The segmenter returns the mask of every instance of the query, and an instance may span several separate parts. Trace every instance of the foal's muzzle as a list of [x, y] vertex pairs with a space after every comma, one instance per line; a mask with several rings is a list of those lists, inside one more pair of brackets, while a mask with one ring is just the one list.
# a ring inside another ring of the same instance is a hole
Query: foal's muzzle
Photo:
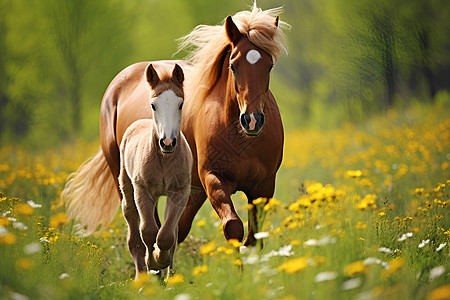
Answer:
[[246, 113], [242, 113], [240, 116], [240, 123], [244, 131], [247, 135], [254, 136], [259, 135], [262, 130], [263, 126], [265, 122], [265, 118], [264, 113], [254, 113], [250, 114]]
[[172, 153], [175, 149], [177, 143], [177, 139], [176, 138], [170, 139], [172, 138], [162, 138], [159, 140], [159, 144], [163, 153]]

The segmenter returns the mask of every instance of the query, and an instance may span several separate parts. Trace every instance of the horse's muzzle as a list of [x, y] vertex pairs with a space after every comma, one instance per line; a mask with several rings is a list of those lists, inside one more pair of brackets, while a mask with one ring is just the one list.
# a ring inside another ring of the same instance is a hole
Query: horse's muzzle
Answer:
[[264, 113], [254, 113], [250, 114], [246, 113], [242, 113], [240, 116], [240, 123], [244, 131], [247, 135], [254, 136], [259, 135], [262, 130], [263, 127], [265, 122], [265, 118]]
[[167, 153], [165, 154], [171, 153], [174, 151], [177, 143], [177, 139], [175, 138], [172, 139], [168, 138], [162, 139], [162, 137], [159, 141], [160, 147], [163, 153]]

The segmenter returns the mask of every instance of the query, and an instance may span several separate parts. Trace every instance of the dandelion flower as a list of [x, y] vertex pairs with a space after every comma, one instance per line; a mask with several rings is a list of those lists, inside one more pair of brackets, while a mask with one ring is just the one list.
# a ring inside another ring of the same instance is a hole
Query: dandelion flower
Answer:
[[347, 170], [345, 173], [346, 176], [349, 177], [353, 178], [357, 178], [362, 176], [362, 171], [360, 170]]
[[289, 274], [297, 273], [298, 272], [304, 269], [308, 266], [309, 262], [309, 258], [307, 257], [300, 257], [298, 258], [292, 259], [285, 262], [281, 265], [278, 268], [279, 271], [284, 271]]
[[199, 252], [201, 255], [205, 255], [208, 254], [214, 250], [216, 246], [215, 241], [212, 241], [212, 242], [205, 244], [201, 246], [200, 247]]
[[226, 242], [232, 246], [232, 247], [237, 248], [241, 247], [242, 245], [241, 241], [240, 243], [239, 240], [235, 239], [231, 239]]
[[183, 275], [179, 274], [175, 274], [171, 277], [169, 277], [167, 281], [169, 285], [175, 285], [181, 283], [185, 282], [184, 281], [184, 279]]
[[16, 243], [17, 239], [14, 233], [8, 232], [0, 236], [0, 244], [4, 244], [11, 245]]
[[203, 220], [199, 220], [196, 224], [197, 227], [202, 227], [206, 225], [206, 221], [202, 219]]
[[29, 216], [33, 214], [34, 210], [34, 208], [30, 205], [25, 203], [21, 203], [17, 205], [15, 209], [16, 213], [20, 214], [21, 215]]
[[205, 265], [201, 266], [196, 266], [193, 270], [192, 272], [194, 276], [198, 276], [199, 275], [207, 272], [208, 271], [208, 267]]
[[349, 264], [344, 268], [344, 275], [349, 276], [360, 273], [367, 273], [368, 271], [364, 262], [365, 261], [360, 260]]
[[261, 197], [258, 198], [252, 201], [253, 205], [257, 205], [262, 203], [266, 203], [267, 202], [267, 198]]
[[33, 263], [30, 259], [26, 258], [20, 258], [16, 261], [16, 265], [20, 268], [25, 270], [29, 270], [29, 269], [33, 268], [34, 264]]
[[449, 299], [450, 297], [450, 284], [448, 284], [439, 287], [435, 289], [430, 293], [428, 294], [427, 299], [430, 300], [442, 300]]
[[59, 213], [50, 217], [49, 226], [55, 228], [56, 228], [69, 222], [69, 219], [65, 213], [61, 212], [62, 213]]

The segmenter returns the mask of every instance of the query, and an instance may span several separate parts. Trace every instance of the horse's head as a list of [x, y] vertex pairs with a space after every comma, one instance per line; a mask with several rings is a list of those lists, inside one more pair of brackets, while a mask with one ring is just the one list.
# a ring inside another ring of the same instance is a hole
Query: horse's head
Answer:
[[152, 64], [150, 64], [146, 70], [146, 78], [152, 90], [150, 98], [150, 103], [153, 114], [153, 118], [156, 124], [156, 131], [159, 141], [159, 145], [163, 153], [172, 153], [175, 149], [180, 130], [182, 115], [182, 110], [184, 99], [183, 85], [184, 77], [184, 73], [180, 66], [176, 63], [172, 72], [172, 76], [165, 79], [159, 77]]
[[[231, 16], [228, 16], [225, 22], [226, 35], [231, 43], [231, 50], [229, 65], [229, 87], [236, 96], [240, 112], [239, 120], [243, 130], [247, 135], [254, 136], [258, 135], [262, 130], [265, 120], [264, 110], [266, 102], [268, 98], [270, 73], [274, 63], [272, 56], [258, 47], [251, 43], [247, 37], [241, 33], [233, 21]], [[274, 22], [273, 26], [278, 26], [278, 16]]]

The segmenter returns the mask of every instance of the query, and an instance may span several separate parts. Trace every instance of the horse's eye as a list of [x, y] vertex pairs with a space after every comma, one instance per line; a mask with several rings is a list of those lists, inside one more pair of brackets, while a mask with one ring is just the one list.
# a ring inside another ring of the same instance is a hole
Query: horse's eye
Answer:
[[233, 73], [234, 75], [236, 73], [236, 69], [235, 68], [231, 63], [229, 67], [230, 69]]
[[151, 107], [153, 111], [156, 111], [156, 109], [154, 105], [155, 104], [151, 104]]
[[269, 71], [270, 73], [272, 69], [273, 69], [274, 65], [275, 64], [272, 64], [271, 66], [270, 64]]
[[182, 102], [179, 107], [179, 110], [182, 110], [183, 106], [183, 102]]

